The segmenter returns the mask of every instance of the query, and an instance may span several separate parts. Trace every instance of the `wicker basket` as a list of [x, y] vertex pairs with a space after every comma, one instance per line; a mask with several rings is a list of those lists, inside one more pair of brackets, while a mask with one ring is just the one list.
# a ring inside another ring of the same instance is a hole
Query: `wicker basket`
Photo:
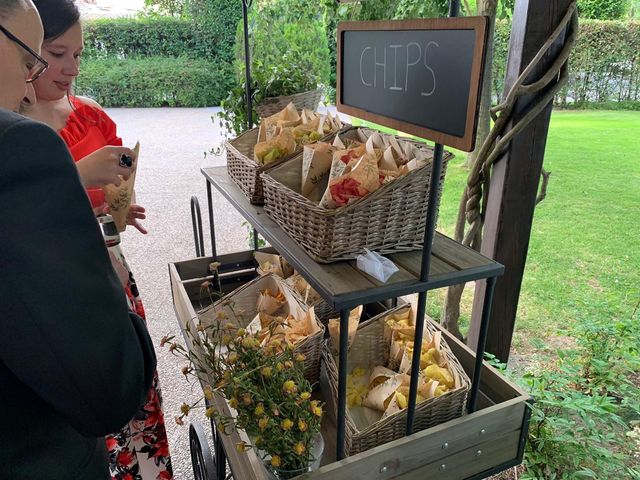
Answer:
[[[298, 156], [262, 174], [265, 199], [265, 210], [280, 226], [318, 262], [326, 263], [355, 258], [364, 248], [385, 254], [406, 251], [418, 250], [422, 248], [428, 204], [429, 185], [432, 167], [431, 163], [419, 168], [400, 178], [383, 186], [371, 194], [346, 206], [335, 209], [325, 209], [301, 195], [300, 187], [302, 156]], [[426, 154], [428, 158], [433, 158], [433, 149], [419, 142], [403, 139], [413, 143]], [[447, 163], [453, 156], [450, 152], [445, 152], [440, 182], [441, 187], [445, 176]], [[440, 196], [435, 207], [439, 206]]]
[[[414, 421], [414, 433], [462, 416], [466, 411], [467, 396], [471, 381], [445, 341], [441, 339], [441, 353], [447, 357], [450, 369], [459, 377], [461, 386], [440, 396], [428, 399], [416, 405]], [[345, 451], [347, 455], [353, 455], [394, 440], [404, 437], [406, 432], [407, 409], [401, 410], [372, 424], [360, 431], [348, 406], [346, 410], [345, 441]], [[357, 366], [369, 366], [386, 365], [388, 361], [389, 347], [384, 340], [384, 321], [388, 314], [412, 307], [405, 305], [385, 312], [361, 324], [358, 328], [353, 344], [349, 350], [347, 362], [347, 373]], [[338, 385], [338, 371], [337, 364], [326, 345], [323, 354], [331, 391], [331, 404], [337, 413]], [[437, 329], [428, 318], [424, 329], [431, 334]]]
[[260, 117], [263, 118], [273, 115], [284, 109], [289, 103], [293, 103], [299, 111], [305, 108], [315, 111], [323, 95], [323, 89], [319, 88], [317, 89], [295, 94], [288, 96], [269, 97], [265, 99], [259, 104], [255, 106], [255, 108]]
[[[281, 164], [302, 152], [303, 146], [298, 146], [293, 154], [271, 163], [267, 165], [261, 165], [254, 160], [254, 148], [257, 143], [259, 128], [254, 128], [245, 132], [238, 137], [225, 143], [227, 155], [227, 170], [230, 177], [252, 204], [262, 205], [264, 202], [263, 183], [261, 178], [261, 174], [271, 170]], [[336, 133], [330, 133], [319, 141], [332, 141]], [[342, 131], [352, 128], [346, 124]]]
[[[302, 303], [290, 288], [280, 277], [271, 274], [267, 274], [249, 282], [230, 293], [214, 304], [198, 312], [198, 317], [205, 325], [220, 321], [220, 317], [224, 318], [224, 322], [236, 323], [240, 327], [244, 328], [257, 316], [257, 300], [260, 291], [267, 289], [271, 291], [282, 291], [292, 308], [300, 310], [307, 311], [308, 307]], [[315, 384], [319, 379], [320, 367], [320, 362], [323, 346], [324, 328], [321, 323], [317, 322], [320, 327], [319, 331], [296, 344], [294, 351], [305, 355], [305, 378]]]

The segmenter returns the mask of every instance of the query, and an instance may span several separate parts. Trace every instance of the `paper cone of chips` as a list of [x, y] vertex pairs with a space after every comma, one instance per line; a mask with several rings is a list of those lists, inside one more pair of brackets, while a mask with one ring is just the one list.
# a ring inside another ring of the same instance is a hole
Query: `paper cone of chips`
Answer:
[[131, 167], [131, 176], [126, 180], [123, 179], [119, 186], [111, 185], [106, 185], [102, 187], [105, 197], [106, 202], [109, 207], [109, 211], [119, 232], [123, 232], [126, 229], [130, 206], [133, 195], [136, 175], [138, 162], [139, 146], [139, 141], [133, 149], [136, 153], [136, 157]]
[[[357, 332], [360, 318], [362, 314], [363, 306], [361, 305], [356, 308], [351, 310], [348, 321], [348, 349], [350, 348]], [[331, 341], [331, 345], [334, 352], [339, 352], [340, 330], [340, 318], [335, 319], [329, 319], [328, 325]]]

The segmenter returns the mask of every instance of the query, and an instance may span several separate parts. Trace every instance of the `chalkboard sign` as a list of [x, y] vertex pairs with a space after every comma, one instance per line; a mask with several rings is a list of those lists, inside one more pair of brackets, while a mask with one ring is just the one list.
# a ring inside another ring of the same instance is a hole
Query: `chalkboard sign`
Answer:
[[469, 152], [474, 148], [488, 21], [486, 17], [454, 18], [399, 21], [343, 22], [338, 25], [338, 55], [337, 108], [341, 112]]

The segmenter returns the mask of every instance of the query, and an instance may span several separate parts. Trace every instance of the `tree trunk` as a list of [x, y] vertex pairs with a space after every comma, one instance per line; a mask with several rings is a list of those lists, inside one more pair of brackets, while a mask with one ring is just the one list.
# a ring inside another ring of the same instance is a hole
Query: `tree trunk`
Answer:
[[497, 0], [478, 0], [478, 15], [490, 17], [489, 30], [487, 41], [486, 54], [486, 59], [484, 71], [484, 76], [481, 94], [481, 98], [479, 110], [478, 125], [476, 136], [476, 149], [468, 155], [464, 165], [465, 167], [470, 168], [474, 163], [481, 146], [488, 134], [490, 129], [490, 115], [489, 111], [492, 101], [492, 73], [494, 42], [495, 22], [497, 10]]

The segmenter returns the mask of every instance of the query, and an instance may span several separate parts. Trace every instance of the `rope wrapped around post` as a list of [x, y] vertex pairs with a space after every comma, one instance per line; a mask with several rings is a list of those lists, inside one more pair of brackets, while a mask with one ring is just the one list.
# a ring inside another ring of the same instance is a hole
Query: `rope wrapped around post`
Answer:
[[[455, 230], [455, 240], [478, 250], [480, 246], [491, 167], [505, 150], [512, 138], [523, 130], [548, 104], [567, 81], [568, 73], [568, 59], [576, 39], [578, 28], [578, 16], [575, 0], [569, 6], [562, 20], [519, 77], [507, 94], [504, 101], [489, 110], [495, 124], [481, 147], [476, 161], [469, 174], [464, 192], [460, 202]], [[551, 46], [563, 32], [566, 26], [569, 25], [564, 46], [546, 73], [538, 80], [529, 84], [524, 83]], [[558, 80], [530, 106], [526, 114], [503, 135], [504, 130], [510, 122], [515, 104], [519, 97], [536, 93], [548, 87], [556, 79]]]

